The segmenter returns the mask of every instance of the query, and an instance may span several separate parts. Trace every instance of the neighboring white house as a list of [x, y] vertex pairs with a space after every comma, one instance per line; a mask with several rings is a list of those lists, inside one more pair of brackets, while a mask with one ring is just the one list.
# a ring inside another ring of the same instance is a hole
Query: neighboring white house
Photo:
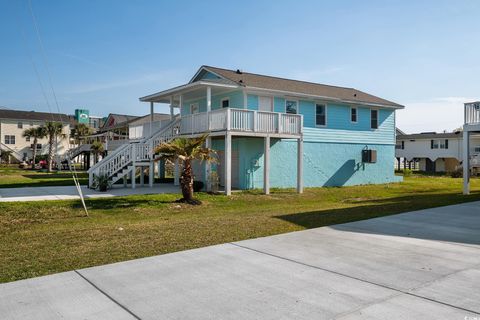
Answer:
[[[429, 132], [414, 134], [404, 134], [397, 135], [396, 156], [400, 168], [404, 166], [407, 167], [412, 162], [418, 163], [419, 170], [429, 172], [451, 172], [456, 170], [461, 166], [463, 159], [463, 146], [462, 148], [463, 135], [462, 130], [450, 133], [441, 133]], [[470, 153], [471, 157], [476, 158], [480, 155], [480, 135], [471, 135]], [[474, 167], [476, 162], [472, 161]]]
[[25, 129], [36, 127], [43, 125], [47, 122], [63, 122], [63, 132], [66, 136], [66, 138], [58, 140], [55, 148], [57, 155], [63, 155], [69, 148], [70, 123], [71, 119], [67, 114], [47, 113], [31, 111], [9, 110], [0, 110], [0, 150], [11, 151], [14, 158], [18, 161], [30, 160], [32, 158], [33, 148], [37, 147], [37, 154], [46, 154], [48, 151], [48, 138], [39, 139], [37, 146], [33, 146], [33, 139], [24, 138], [23, 133]]

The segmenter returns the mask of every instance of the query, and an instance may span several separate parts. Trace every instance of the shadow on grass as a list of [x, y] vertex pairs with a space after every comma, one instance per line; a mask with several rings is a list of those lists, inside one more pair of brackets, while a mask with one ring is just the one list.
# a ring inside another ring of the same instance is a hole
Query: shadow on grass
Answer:
[[[88, 209], [119, 209], [132, 208], [144, 206], [152, 207], [158, 204], [160, 205], [165, 204], [174, 204], [179, 197], [179, 195], [173, 195], [170, 199], [169, 195], [167, 199], [158, 198], [160, 199], [147, 199], [143, 196], [141, 196], [137, 199], [131, 196], [125, 197], [112, 197], [106, 198], [86, 199], [85, 201]], [[80, 201], [75, 201], [70, 207], [77, 209], [82, 209], [83, 207]]]
[[[345, 223], [393, 215], [401, 213], [480, 200], [480, 190], [468, 196], [456, 193], [444, 194], [422, 194], [373, 200], [362, 200], [354, 203], [361, 205], [346, 208], [330, 209], [275, 216], [275, 218], [290, 222], [308, 229], [326, 226], [330, 226], [335, 229], [346, 231], [420, 238], [422, 239], [448, 241], [471, 244], [480, 244], [480, 238], [477, 231], [480, 227], [480, 215], [477, 214], [473, 220], [469, 217], [462, 224], [460, 216], [456, 216], [454, 212], [446, 214], [440, 221], [437, 216], [430, 218], [423, 216], [413, 217], [404, 225], [394, 225], [386, 220], [362, 223], [354, 225], [339, 225]], [[423, 220], [428, 221], [426, 226]], [[417, 220], [419, 225], [414, 225]]]

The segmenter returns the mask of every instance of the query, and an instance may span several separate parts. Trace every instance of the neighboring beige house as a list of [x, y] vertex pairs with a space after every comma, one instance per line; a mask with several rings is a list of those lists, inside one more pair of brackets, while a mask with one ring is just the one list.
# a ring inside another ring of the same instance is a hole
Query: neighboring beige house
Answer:
[[149, 114], [138, 118], [132, 121], [128, 124], [129, 128], [129, 139], [133, 140], [138, 139], [148, 138], [152, 133], [156, 132], [163, 126], [164, 126], [170, 122], [171, 118], [170, 114], [156, 113], [153, 116]]
[[39, 139], [37, 146], [33, 146], [33, 139], [24, 138], [23, 133], [25, 129], [41, 126], [48, 122], [63, 122], [63, 132], [67, 137], [63, 139], [59, 139], [55, 147], [57, 154], [62, 155], [69, 149], [70, 122], [71, 120], [69, 116], [65, 114], [36, 112], [34, 111], [7, 110], [0, 110], [0, 151], [7, 150], [12, 152], [12, 156], [18, 161], [29, 160], [32, 158], [33, 148], [37, 147], [37, 154], [48, 154], [48, 138]]

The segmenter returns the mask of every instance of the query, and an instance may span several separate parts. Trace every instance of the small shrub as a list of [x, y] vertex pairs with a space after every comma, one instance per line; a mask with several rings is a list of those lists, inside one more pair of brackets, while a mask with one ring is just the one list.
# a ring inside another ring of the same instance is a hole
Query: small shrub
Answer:
[[193, 188], [194, 192], [198, 192], [202, 190], [204, 187], [204, 183], [201, 181], [194, 181], [193, 184]]
[[403, 176], [408, 177], [406, 176], [411, 176], [412, 172], [412, 170], [410, 169], [403, 169]]
[[450, 175], [453, 178], [461, 178], [463, 175], [463, 171], [460, 167], [460, 169], [456, 169], [456, 170], [451, 172]]
[[104, 174], [102, 175], [98, 175], [100, 176], [94, 175], [93, 187], [94, 189], [98, 189], [99, 191], [104, 192], [108, 190], [111, 186], [111, 181], [110, 183], [108, 175]]

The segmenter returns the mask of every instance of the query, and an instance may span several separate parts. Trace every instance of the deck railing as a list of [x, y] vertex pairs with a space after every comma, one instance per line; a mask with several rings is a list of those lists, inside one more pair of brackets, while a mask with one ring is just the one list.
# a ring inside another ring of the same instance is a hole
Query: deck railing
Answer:
[[480, 102], [475, 102], [473, 103], [466, 103], [464, 108], [465, 124], [476, 124], [480, 123]]
[[285, 134], [292, 135], [300, 135], [302, 132], [302, 115], [270, 112], [230, 108], [225, 108], [207, 112], [185, 115], [181, 117], [180, 134], [190, 134], [217, 131], [222, 131], [226, 130], [244, 132]]

